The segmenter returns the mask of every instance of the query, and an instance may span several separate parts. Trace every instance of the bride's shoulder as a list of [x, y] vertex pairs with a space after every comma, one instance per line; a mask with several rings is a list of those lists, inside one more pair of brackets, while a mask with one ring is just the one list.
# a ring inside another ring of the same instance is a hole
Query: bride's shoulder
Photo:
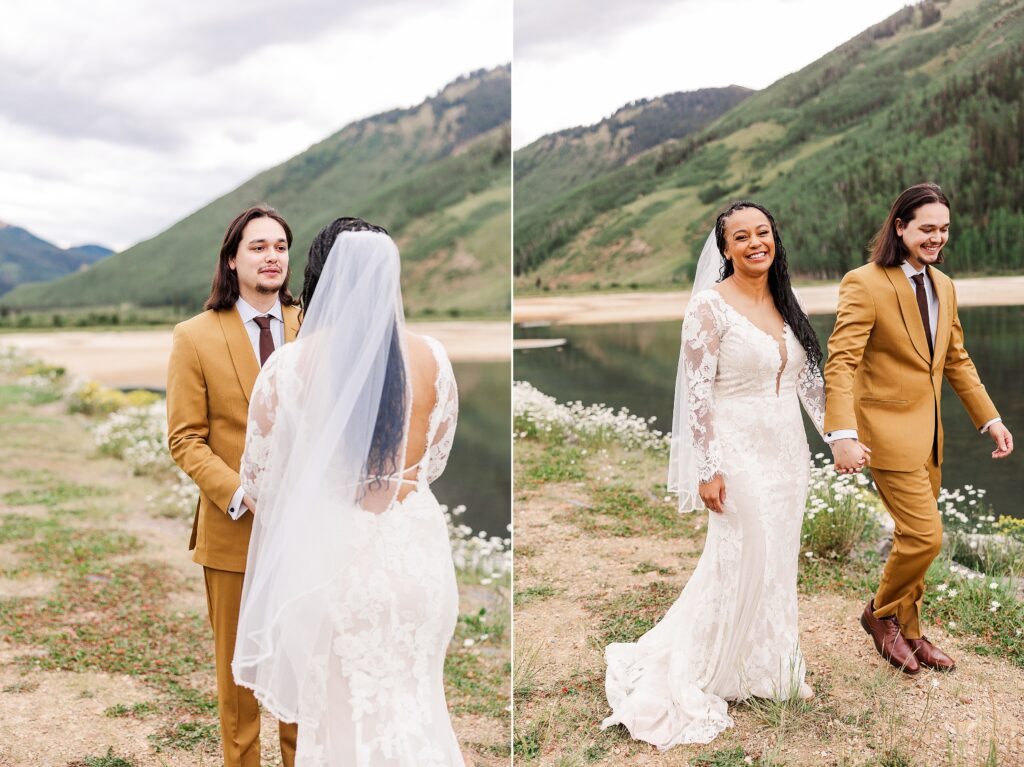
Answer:
[[722, 297], [721, 293], [713, 287], [709, 287], [695, 293], [691, 296], [686, 309], [687, 313], [714, 311], [721, 307]]
[[418, 360], [424, 362], [447, 359], [447, 352], [442, 343], [432, 336], [415, 333], [405, 329], [405, 345], [411, 360], [415, 364]]

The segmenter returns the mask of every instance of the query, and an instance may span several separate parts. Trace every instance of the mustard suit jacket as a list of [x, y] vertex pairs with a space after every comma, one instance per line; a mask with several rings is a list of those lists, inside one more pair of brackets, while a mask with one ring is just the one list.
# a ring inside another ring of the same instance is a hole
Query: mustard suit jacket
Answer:
[[[232, 308], [228, 310], [209, 310], [177, 325], [174, 329], [167, 384], [168, 446], [173, 459], [198, 486], [200, 494], [189, 547], [195, 562], [214, 569], [244, 573], [253, 518], [250, 512], [235, 521], [226, 512], [232, 497], [240, 485], [239, 468], [245, 440], [249, 400], [260, 366], [238, 310]], [[297, 307], [282, 306], [285, 343], [295, 340], [299, 325]]]
[[871, 262], [846, 274], [841, 283], [835, 328], [828, 341], [828, 358], [825, 366], [826, 396], [825, 432], [856, 428], [859, 439], [871, 449], [870, 466], [884, 470], [912, 471], [925, 465], [937, 435], [938, 463], [942, 462], [943, 434], [941, 419], [942, 378], [947, 379], [977, 428], [999, 416], [965, 347], [952, 280], [931, 266], [927, 270], [939, 303], [933, 356], [929, 355], [927, 339], [913, 287], [900, 267], [882, 267]]

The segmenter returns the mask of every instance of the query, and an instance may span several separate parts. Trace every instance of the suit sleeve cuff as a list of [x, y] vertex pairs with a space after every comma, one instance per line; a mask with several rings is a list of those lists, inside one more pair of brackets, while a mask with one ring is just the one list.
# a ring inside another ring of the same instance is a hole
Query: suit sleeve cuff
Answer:
[[824, 439], [826, 443], [831, 444], [837, 440], [846, 439], [858, 439], [858, 435], [856, 429], [843, 429], [824, 433]]
[[239, 487], [231, 498], [227, 512], [231, 519], [237, 521], [248, 509], [243, 502], [244, 492], [242, 487]]
[[1002, 421], [1002, 417], [997, 417], [990, 420], [983, 425], [978, 431], [983, 434], [987, 432], [990, 427], [994, 424]]

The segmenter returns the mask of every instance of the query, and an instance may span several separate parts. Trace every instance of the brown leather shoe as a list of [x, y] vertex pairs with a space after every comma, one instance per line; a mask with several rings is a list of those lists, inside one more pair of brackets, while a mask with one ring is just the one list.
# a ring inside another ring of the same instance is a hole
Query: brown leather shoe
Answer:
[[920, 664], [939, 671], [951, 671], [955, 669], [955, 662], [947, 655], [931, 643], [926, 637], [923, 636], [919, 639], [905, 639]]
[[913, 650], [901, 633], [898, 621], [894, 615], [881, 619], [874, 616], [873, 599], [870, 600], [861, 617], [861, 624], [865, 631], [872, 637], [877, 652], [894, 667], [909, 675], [914, 675], [920, 672], [920, 665]]

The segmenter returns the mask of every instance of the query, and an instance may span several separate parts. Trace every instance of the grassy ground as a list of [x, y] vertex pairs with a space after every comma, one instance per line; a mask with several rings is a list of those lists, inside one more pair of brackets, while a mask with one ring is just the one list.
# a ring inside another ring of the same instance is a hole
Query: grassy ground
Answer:
[[[212, 650], [201, 572], [186, 550], [191, 520], [162, 512], [152, 500], [165, 491], [161, 482], [147, 476], [134, 476], [125, 462], [96, 454], [89, 428], [95, 421], [84, 415], [70, 415], [59, 396], [10, 372], [0, 374], [0, 595], [0, 764], [24, 767], [141, 767], [145, 765], [214, 765], [221, 763]], [[508, 588], [473, 578], [460, 584], [462, 613], [445, 668], [449, 705], [462, 746], [482, 765], [508, 764], [509, 690]], [[263, 763], [280, 765], [274, 720], [263, 715]]]
[[[805, 556], [801, 556], [800, 597], [801, 644], [816, 697], [807, 703], [753, 700], [729, 706], [737, 725], [706, 746], [682, 746], [663, 752], [631, 739], [622, 726], [599, 730], [600, 721], [610, 713], [604, 695], [603, 646], [614, 641], [633, 641], [652, 626], [679, 595], [700, 554], [706, 529], [704, 514], [679, 515], [665, 489], [665, 456], [605, 443], [603, 447], [558, 432], [524, 427], [516, 441], [514, 760], [516, 765], [634, 765], [920, 767], [1024, 764], [1024, 706], [1019, 691], [1024, 682], [1024, 613], [1010, 581], [1000, 579], [953, 580], [946, 560], [932, 568], [925, 619], [930, 638], [953, 655], [959, 668], [949, 676], [927, 671], [912, 679], [899, 674], [879, 660], [857, 620], [878, 578], [881, 562], [872, 545], [879, 531], [852, 512], [847, 524], [822, 511], [805, 522]], [[998, 612], [990, 612], [993, 597], [1002, 602]]]

